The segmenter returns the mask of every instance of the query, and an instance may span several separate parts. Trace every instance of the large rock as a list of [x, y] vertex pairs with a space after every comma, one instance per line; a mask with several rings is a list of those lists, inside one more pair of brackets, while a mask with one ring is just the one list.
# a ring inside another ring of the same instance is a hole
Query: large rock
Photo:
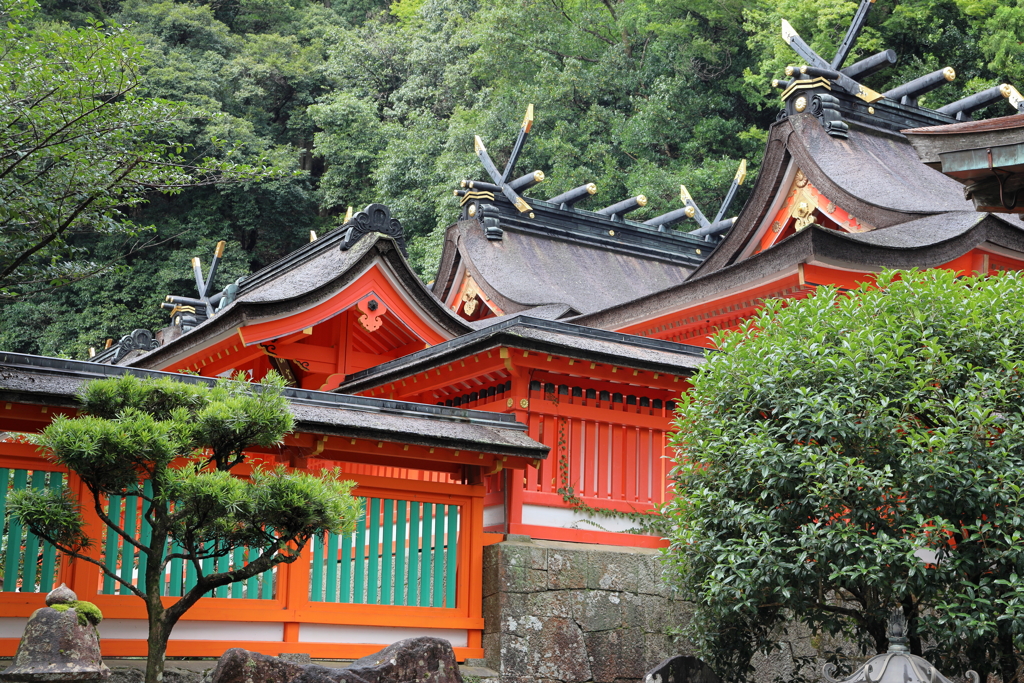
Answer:
[[343, 674], [360, 678], [343, 678], [354, 683], [404, 683], [415, 681], [426, 683], [464, 683], [451, 645], [447, 640], [430, 637], [419, 637], [396, 642], [379, 652], [357, 660], [348, 668], [339, 671]]
[[221, 657], [210, 678], [210, 683], [408, 683], [412, 682], [435, 683], [463, 683], [451, 644], [442, 638], [421, 637], [399, 641], [376, 653], [355, 661], [349, 668], [335, 669], [311, 664], [301, 664], [237, 648], [229, 650]]

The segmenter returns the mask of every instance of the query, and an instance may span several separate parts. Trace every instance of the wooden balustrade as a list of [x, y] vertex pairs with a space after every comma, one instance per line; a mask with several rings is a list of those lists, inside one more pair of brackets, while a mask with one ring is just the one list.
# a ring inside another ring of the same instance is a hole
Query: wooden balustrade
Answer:
[[[307, 652], [316, 657], [345, 659], [365, 656], [400, 638], [419, 633], [451, 638], [459, 659], [482, 656], [482, 517], [484, 486], [422, 480], [407, 471], [402, 479], [347, 472], [342, 476], [357, 482], [356, 495], [366, 499], [366, 513], [353, 534], [313, 539], [298, 559], [250, 580], [215, 589], [213, 596], [202, 598], [180, 621], [168, 646], [168, 656], [218, 656], [230, 646], [268, 653]], [[144, 656], [146, 649], [145, 609], [141, 600], [90, 562], [68, 559], [12, 521], [6, 528], [0, 565], [0, 613], [5, 619], [24, 618], [43, 605], [43, 596], [64, 581], [84, 600], [95, 602], [104, 613], [102, 649], [105, 656]], [[79, 479], [40, 457], [26, 444], [2, 442], [0, 446], [0, 511], [4, 511], [7, 493], [18, 488], [68, 485], [84, 502], [90, 499]], [[89, 535], [96, 540], [89, 555], [135, 585], [144, 574], [145, 558], [104, 526], [89, 505], [82, 505]], [[148, 533], [140, 496], [110, 497], [104, 509], [140, 539]], [[161, 588], [167, 604], [196, 583], [194, 569], [179, 561], [169, 563]], [[228, 556], [204, 561], [203, 571], [222, 571], [247, 561], [247, 551], [241, 548]], [[13, 621], [0, 620], [0, 656], [13, 656], [19, 639], [11, 632]]]
[[[618, 530], [609, 528], [616, 525], [580, 510], [576, 518], [552, 511], [545, 515], [540, 509], [570, 510], [579, 507], [578, 501], [589, 507], [624, 512], [649, 513], [671, 498], [669, 436], [675, 405], [668, 392], [652, 389], [646, 393], [638, 386], [615, 393], [609, 385], [566, 377], [564, 383], [533, 381], [530, 386], [527, 408], [516, 412], [528, 423], [530, 437], [552, 448], [547, 459], [521, 473], [501, 473], [486, 478], [487, 493], [485, 505], [506, 505], [506, 528], [513, 533], [523, 533], [538, 538], [623, 545], [660, 546], [665, 544], [660, 538], [620, 532], [630, 525], [620, 521]], [[562, 522], [575, 518], [570, 529]]]

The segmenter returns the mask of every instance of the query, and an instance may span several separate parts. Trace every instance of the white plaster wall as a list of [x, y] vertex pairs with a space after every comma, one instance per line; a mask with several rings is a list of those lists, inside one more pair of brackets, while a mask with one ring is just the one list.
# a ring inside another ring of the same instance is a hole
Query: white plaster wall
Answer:
[[[524, 504], [522, 515], [522, 524], [596, 531], [622, 532], [635, 528], [635, 523], [628, 519], [591, 516], [569, 508], [561, 508]], [[595, 524], [587, 523], [589, 520]]]
[[28, 619], [27, 617], [22, 617], [12, 618], [8, 617], [6, 618], [0, 618], [0, 638], [21, 638], [24, 632]]
[[314, 624], [301, 624], [299, 632], [299, 642], [312, 643], [340, 643], [389, 645], [397, 641], [413, 637], [428, 636], [446, 639], [455, 647], [466, 647], [468, 642], [468, 631], [456, 629], [424, 629], [370, 626]]
[[[172, 630], [169, 640], [232, 640], [279, 642], [283, 640], [283, 622], [225, 622], [203, 621], [179, 621]], [[98, 628], [102, 638], [140, 640], [147, 639], [147, 622], [143, 620], [113, 619], [103, 619]]]
[[491, 506], [485, 506], [483, 510], [483, 526], [487, 527], [505, 523], [504, 505], [493, 505]]

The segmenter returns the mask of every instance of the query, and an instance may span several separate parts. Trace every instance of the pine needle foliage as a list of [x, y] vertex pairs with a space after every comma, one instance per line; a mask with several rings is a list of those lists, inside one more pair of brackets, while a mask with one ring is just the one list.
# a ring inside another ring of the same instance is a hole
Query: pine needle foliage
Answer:
[[[257, 464], [245, 479], [230, 472], [245, 461], [247, 447], [274, 447], [295, 426], [280, 376], [272, 373], [258, 385], [246, 382], [240, 377], [211, 384], [127, 376], [90, 382], [81, 392], [79, 417], [59, 416], [34, 440], [53, 461], [78, 475], [90, 495], [88, 500], [78, 500], [70, 490], [24, 490], [10, 494], [8, 508], [26, 527], [67, 554], [99, 566], [106, 575], [146, 602], [149, 624], [149, 647], [146, 683], [161, 681], [167, 642], [176, 621], [203, 596], [218, 587], [249, 579], [284, 563], [294, 562], [314, 535], [351, 532], [361, 511], [360, 502], [350, 494], [356, 484], [339, 480], [337, 470], [316, 475], [284, 468], [264, 469]], [[87, 537], [81, 505], [90, 505], [108, 529], [147, 561], [137, 584], [124, 579], [132, 569], [118, 573], [84, 552], [95, 539]], [[118, 515], [109, 516], [106, 504], [109, 496], [134, 496], [143, 499], [142, 512], [151, 529], [147, 538], [137, 538], [124, 529]], [[160, 591], [168, 564], [177, 558], [195, 569], [197, 583], [174, 602], [166, 605]], [[233, 555], [236, 549], [247, 549], [248, 560], [225, 571], [206, 572], [203, 561]]]

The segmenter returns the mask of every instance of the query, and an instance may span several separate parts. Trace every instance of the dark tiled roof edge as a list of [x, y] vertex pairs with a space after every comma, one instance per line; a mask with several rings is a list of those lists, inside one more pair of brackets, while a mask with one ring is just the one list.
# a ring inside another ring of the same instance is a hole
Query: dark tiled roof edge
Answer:
[[355, 384], [378, 375], [384, 375], [420, 361], [472, 346], [476, 342], [488, 339], [500, 333], [513, 328], [526, 328], [633, 346], [640, 348], [686, 356], [704, 358], [706, 350], [701, 347], [615, 332], [556, 321], [546, 320], [519, 315], [502, 322], [483, 328], [454, 339], [377, 366], [349, 375], [343, 385]]
[[[514, 415], [454, 408], [294, 388], [287, 388], [284, 395], [293, 403], [374, 413], [380, 413], [413, 418], [432, 419], [523, 431], [527, 427], [517, 422]], [[185, 382], [214, 384], [218, 379], [185, 374], [172, 373], [72, 360], [6, 352], [0, 352], [0, 366], [20, 370], [39, 371], [77, 377], [86, 380], [114, 377], [131, 374], [141, 378], [153, 378], [166, 377]]]

